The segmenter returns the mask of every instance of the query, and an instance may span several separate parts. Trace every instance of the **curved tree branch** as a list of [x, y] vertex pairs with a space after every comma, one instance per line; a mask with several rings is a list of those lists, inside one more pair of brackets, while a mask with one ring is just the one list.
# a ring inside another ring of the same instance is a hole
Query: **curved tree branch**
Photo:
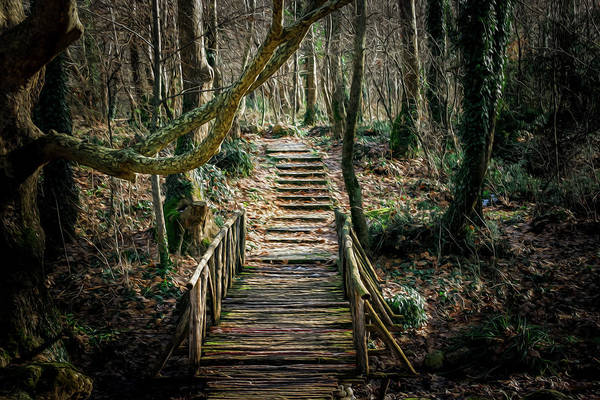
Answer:
[[[0, 180], [21, 181], [27, 177], [43, 164], [57, 158], [62, 158], [80, 163], [107, 174], [132, 181], [137, 173], [163, 175], [185, 172], [198, 167], [207, 162], [218, 150], [229, 130], [240, 102], [247, 93], [264, 83], [296, 50], [311, 24], [328, 13], [348, 4], [351, 0], [330, 0], [320, 7], [308, 13], [300, 20], [289, 27], [282, 28], [282, 0], [274, 0], [274, 20], [266, 38], [252, 61], [243, 72], [237, 82], [202, 106], [183, 115], [157, 131], [138, 144], [126, 149], [113, 149], [89, 143], [83, 140], [63, 134], [52, 132], [8, 155], [0, 157], [0, 164], [4, 172]], [[184, 154], [167, 157], [152, 157], [160, 150], [179, 137], [213, 119], [216, 119], [210, 132], [200, 139], [196, 148]]]

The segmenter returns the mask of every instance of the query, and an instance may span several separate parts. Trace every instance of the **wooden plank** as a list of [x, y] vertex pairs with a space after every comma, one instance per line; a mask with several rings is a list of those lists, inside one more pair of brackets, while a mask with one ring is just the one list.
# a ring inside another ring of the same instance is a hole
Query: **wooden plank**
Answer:
[[288, 171], [286, 172], [278, 172], [277, 176], [284, 178], [310, 178], [323, 177], [327, 176], [326, 172], [322, 171]]
[[282, 170], [323, 170], [325, 166], [321, 163], [280, 163], [276, 165], [276, 168]]
[[276, 203], [276, 205], [284, 209], [293, 210], [328, 210], [332, 209], [331, 203]]
[[327, 185], [328, 181], [329, 180], [323, 179], [278, 179], [277, 178], [276, 183], [280, 185], [295, 185], [293, 186], [302, 185], [319, 185], [323, 186]]
[[190, 291], [190, 313], [189, 336], [189, 358], [193, 375], [196, 371], [200, 364], [202, 349], [203, 325], [201, 319], [201, 301], [202, 303], [201, 294], [201, 284], [195, 284]]

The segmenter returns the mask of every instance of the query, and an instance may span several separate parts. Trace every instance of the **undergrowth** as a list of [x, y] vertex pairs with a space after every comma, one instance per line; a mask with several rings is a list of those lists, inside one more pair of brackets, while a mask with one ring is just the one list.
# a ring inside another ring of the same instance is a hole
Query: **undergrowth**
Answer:
[[237, 138], [239, 139], [224, 141], [221, 147], [221, 151], [219, 153], [212, 157], [209, 163], [222, 170], [229, 176], [249, 176], [254, 167], [251, 155], [252, 149], [252, 145], [244, 139]]
[[558, 348], [552, 336], [541, 327], [530, 323], [523, 317], [504, 314], [490, 317], [486, 320], [465, 330], [453, 338], [450, 354], [458, 349], [470, 349], [466, 353], [454, 360], [454, 367], [458, 369], [474, 369], [481, 373], [480, 367], [488, 368], [484, 375], [488, 375], [495, 372], [504, 373], [520, 370], [538, 374], [552, 371], [558, 354]]

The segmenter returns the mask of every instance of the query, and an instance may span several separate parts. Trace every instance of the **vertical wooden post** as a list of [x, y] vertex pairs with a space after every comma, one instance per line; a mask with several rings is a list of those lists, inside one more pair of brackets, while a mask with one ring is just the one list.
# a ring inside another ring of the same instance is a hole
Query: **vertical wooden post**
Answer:
[[245, 263], [246, 241], [246, 213], [245, 208], [242, 213], [242, 221], [240, 232], [241, 253], [240, 251], [241, 256], [240, 271]]
[[189, 335], [189, 357], [191, 370], [191, 374], [195, 374], [200, 364], [202, 340], [202, 334], [203, 324], [200, 318], [201, 299], [202, 297], [201, 289], [202, 285], [200, 283], [196, 283], [190, 291], [190, 312]]
[[213, 316], [215, 325], [218, 325], [220, 321], [222, 295], [223, 291], [222, 286], [223, 264], [222, 259], [222, 253], [223, 241], [221, 241], [215, 250], [214, 257], [213, 255], [216, 275], [215, 273], [215, 294], [214, 298], [215, 306], [213, 307], [214, 311], [214, 316]]
[[201, 276], [199, 280], [201, 285], [201, 307], [199, 311], [201, 318], [201, 324], [202, 334], [201, 338], [204, 339], [206, 335], [207, 320], [206, 315], [207, 317], [207, 292], [209, 273], [208, 267], [205, 267]]
[[208, 261], [210, 277], [209, 277], [211, 289], [211, 299], [213, 324], [216, 319], [217, 309], [217, 302], [216, 297], [217, 299], [216, 278], [216, 272], [215, 259], [213, 255]]
[[233, 282], [233, 277], [235, 273], [235, 265], [236, 261], [235, 252], [235, 244], [234, 240], [235, 236], [235, 231], [237, 224], [237, 218], [229, 231], [228, 240], [228, 258], [227, 256], [228, 261], [227, 266], [228, 264], [228, 274], [227, 287], [230, 288]]
[[369, 374], [368, 348], [367, 345], [367, 335], [365, 321], [365, 312], [364, 314], [365, 301], [360, 297], [356, 291], [354, 291], [354, 303], [356, 324], [354, 326], [354, 334], [358, 370], [365, 375]]
[[228, 240], [230, 233], [230, 227], [226, 232], [222, 239], [222, 249], [221, 255], [223, 275], [222, 276], [222, 298], [226, 298], [228, 289], [229, 270], [228, 266], [229, 262], [228, 245]]

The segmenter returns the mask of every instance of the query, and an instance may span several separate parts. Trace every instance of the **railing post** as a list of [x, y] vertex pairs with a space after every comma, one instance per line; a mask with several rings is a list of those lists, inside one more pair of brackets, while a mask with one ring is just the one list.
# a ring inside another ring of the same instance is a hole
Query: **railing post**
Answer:
[[355, 322], [354, 327], [354, 340], [356, 349], [357, 367], [360, 373], [367, 375], [369, 374], [368, 347], [367, 346], [367, 334], [365, 320], [365, 314], [364, 310], [365, 306], [365, 301], [359, 295], [357, 291], [354, 291], [353, 295], [354, 299], [354, 318]]
[[190, 302], [190, 312], [189, 335], [189, 358], [191, 366], [191, 373], [195, 374], [200, 364], [203, 329], [203, 321], [201, 321], [200, 312], [202, 296], [201, 290], [203, 285], [198, 281], [191, 289], [189, 298]]
[[240, 272], [245, 263], [246, 241], [245, 232], [246, 234], [246, 211], [244, 208], [242, 211], [239, 237], [240, 245], [240, 260], [238, 268], [239, 268]]

